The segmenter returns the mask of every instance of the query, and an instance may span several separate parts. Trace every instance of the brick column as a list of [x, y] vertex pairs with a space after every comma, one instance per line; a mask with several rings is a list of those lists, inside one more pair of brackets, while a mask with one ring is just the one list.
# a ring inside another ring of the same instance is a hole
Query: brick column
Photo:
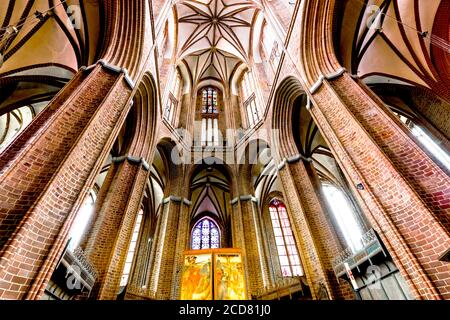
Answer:
[[39, 137], [39, 132], [46, 129], [45, 128], [52, 120], [57, 111], [69, 98], [74, 92], [81, 85], [88, 75], [85, 68], [81, 68], [59, 93], [52, 100], [45, 109], [39, 113], [27, 127], [25, 131], [24, 129], [16, 138], [15, 141], [5, 148], [0, 155], [0, 176], [12, 165], [13, 165], [15, 160], [19, 158], [21, 154], [31, 147], [33, 141]]
[[266, 258], [262, 241], [260, 218], [257, 213], [258, 209], [253, 201], [253, 197], [249, 195], [239, 197], [239, 200], [242, 214], [243, 236], [248, 272], [248, 282], [249, 286], [248, 290], [249, 295], [254, 294], [259, 290], [262, 289], [269, 284], [268, 270]]
[[312, 175], [315, 174], [312, 163], [302, 160], [299, 156], [295, 156], [282, 162], [279, 167], [279, 175], [284, 191], [287, 204], [300, 254], [304, 271], [310, 287], [313, 298], [318, 298], [318, 291], [321, 284], [325, 285], [331, 299], [354, 298], [351, 290], [346, 283], [338, 283], [332, 267], [332, 260], [342, 249], [341, 245], [325, 210], [325, 207], [318, 195], [319, 191], [314, 183]]
[[79, 246], [84, 250], [86, 249], [87, 243], [93, 231], [94, 226], [97, 219], [102, 206], [103, 206], [108, 194], [110, 188], [114, 180], [116, 172], [116, 166], [110, 165], [105, 178], [97, 194], [95, 201], [93, 210], [92, 215], [85, 229], [80, 242]]
[[[239, 204], [239, 198], [237, 197], [231, 200], [231, 222], [232, 248], [238, 248], [242, 250], [244, 264], [245, 266], [245, 276], [247, 289], [249, 290], [250, 286], [249, 271], [247, 255], [245, 243], [244, 228], [242, 216], [241, 206]], [[249, 291], [248, 294], [252, 294]]]
[[393, 257], [396, 264], [409, 285], [412, 293], [419, 299], [433, 299], [450, 298], [450, 288], [449, 284], [450, 272], [446, 263], [439, 261], [439, 257], [450, 247], [450, 179], [447, 173], [432, 161], [419, 147], [410, 133], [387, 109], [379, 98], [358, 80], [354, 80], [344, 70], [335, 74], [323, 77], [316, 85], [311, 88], [313, 105], [311, 111], [313, 117], [336, 157], [362, 204], [370, 221], [379, 234]]
[[[0, 186], [0, 299], [39, 299], [44, 290], [64, 247], [68, 231], [75, 215], [82, 203], [85, 195], [91, 186], [107, 155], [129, 110], [129, 102], [132, 92], [126, 71], [102, 63], [88, 69], [89, 74], [76, 89], [72, 91], [53, 115], [51, 120], [36, 132], [31, 145], [27, 145], [21, 155], [1, 175]], [[61, 103], [56, 97], [47, 108], [53, 108], [52, 103]], [[20, 140], [16, 140], [10, 147], [14, 149]], [[27, 136], [27, 130], [34, 130], [32, 125], [22, 134]]]
[[160, 242], [159, 235], [161, 233], [162, 223], [162, 218], [164, 211], [164, 204], [161, 204], [157, 214], [155, 230], [153, 234], [153, 240], [151, 244], [150, 250], [150, 254], [148, 266], [149, 270], [148, 271], [148, 277], [145, 284], [146, 288], [143, 291], [143, 295], [152, 298], [156, 298], [156, 294], [157, 286], [158, 276], [155, 271], [155, 261], [158, 256], [157, 251]]
[[151, 266], [152, 271], [149, 290], [151, 295], [157, 294], [158, 297], [165, 299], [169, 299], [171, 294], [172, 284], [174, 272], [174, 266], [177, 243], [177, 233], [182, 197], [170, 196], [164, 200], [164, 206], [159, 217], [157, 234], [156, 232], [153, 249], [154, 253]]
[[141, 233], [140, 237], [138, 239], [139, 242], [136, 247], [134, 265], [132, 268], [128, 282], [125, 299], [130, 295], [146, 297], [147, 290], [151, 271], [150, 269], [151, 255], [152, 251], [151, 250], [156, 228], [156, 220], [152, 217], [153, 213], [147, 206], [147, 212], [144, 207], [144, 214], [142, 222]]
[[175, 256], [173, 264], [173, 274], [172, 291], [170, 299], [176, 300], [180, 298], [181, 290], [181, 280], [184, 263], [184, 258], [183, 251], [190, 248], [190, 222], [189, 218], [190, 208], [191, 202], [186, 199], [183, 199], [180, 210], [180, 214], [176, 239]]
[[242, 214], [238, 205], [239, 204], [238, 199], [239, 198], [236, 198], [231, 201], [232, 211], [231, 221], [232, 243], [232, 247], [235, 248], [239, 248], [243, 250], [243, 252], [245, 252], [245, 248], [243, 227]]
[[85, 251], [88, 259], [99, 274], [90, 297], [97, 299], [101, 299], [112, 300], [116, 298], [119, 290], [121, 277], [125, 263], [127, 254], [134, 228], [137, 215], [139, 211], [148, 177], [148, 166], [145, 161], [138, 161], [131, 157], [127, 158], [122, 157], [113, 159], [112, 167], [112, 172], [114, 172], [114, 178], [103, 203], [99, 210], [97, 217], [87, 243]]

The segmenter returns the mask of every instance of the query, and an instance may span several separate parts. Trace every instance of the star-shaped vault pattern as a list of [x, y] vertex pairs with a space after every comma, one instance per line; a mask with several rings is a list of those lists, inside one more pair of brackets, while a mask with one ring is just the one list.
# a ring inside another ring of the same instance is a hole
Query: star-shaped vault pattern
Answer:
[[189, 68], [195, 82], [204, 79], [215, 79], [226, 82], [237, 65], [241, 63], [247, 63], [251, 54], [251, 47], [252, 27], [259, 10], [259, 1], [213, 0], [187, 0], [178, 2], [176, 6], [178, 19], [178, 59], [186, 64]]

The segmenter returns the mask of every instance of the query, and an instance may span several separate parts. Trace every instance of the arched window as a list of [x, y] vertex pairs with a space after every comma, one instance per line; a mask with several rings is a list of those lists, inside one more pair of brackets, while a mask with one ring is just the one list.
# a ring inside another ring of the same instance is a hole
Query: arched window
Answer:
[[211, 87], [209, 87], [202, 90], [202, 129], [201, 142], [204, 147], [206, 145], [211, 146], [218, 146], [219, 144], [218, 112], [218, 95], [217, 90]]
[[277, 69], [280, 61], [281, 55], [278, 43], [276, 40], [275, 36], [273, 31], [267, 23], [265, 23], [263, 30], [263, 32], [262, 45], [273, 71], [276, 72]]
[[393, 112], [411, 132], [419, 142], [421, 144], [432, 154], [450, 171], [450, 156], [435, 140], [432, 136], [419, 126], [412, 120], [408, 118], [397, 112]]
[[244, 107], [247, 113], [248, 122], [250, 127], [254, 126], [261, 119], [261, 115], [257, 107], [256, 100], [256, 96], [253, 83], [250, 72], [246, 72], [243, 77], [241, 84], [243, 97], [243, 101]]
[[218, 227], [216, 223], [211, 219], [207, 217], [204, 217], [196, 223], [192, 231], [191, 243], [191, 247], [193, 250], [202, 249], [212, 249], [220, 247], [220, 232]]
[[202, 90], [202, 114], [216, 114], [218, 113], [217, 106], [217, 91], [213, 88], [209, 87]]
[[283, 277], [298, 276], [304, 275], [303, 273], [298, 252], [285, 205], [280, 201], [275, 199], [270, 202], [269, 208], [277, 249], [279, 260]]
[[136, 249], [142, 222], [143, 218], [143, 211], [141, 208], [138, 214], [137, 219], [136, 219], [131, 240], [130, 245], [128, 249], [127, 255], [124, 267], [122, 274], [120, 285], [122, 287], [127, 285], [135, 253]]
[[88, 225], [91, 219], [94, 212], [94, 207], [96, 199], [96, 195], [94, 191], [91, 190], [84, 201], [82, 206], [76, 216], [72, 224], [72, 227], [69, 232], [70, 243], [69, 244], [69, 250], [73, 251], [79, 246]]
[[171, 123], [172, 123], [177, 107], [179, 103], [179, 97], [181, 89], [181, 77], [178, 71], [176, 71], [171, 90], [170, 90], [164, 114], [164, 117]]
[[363, 231], [352, 208], [348, 199], [343, 191], [330, 183], [324, 183], [322, 184], [325, 196], [328, 202], [332, 212], [343, 235], [348, 246], [355, 252], [359, 251], [362, 247], [361, 239], [363, 235]]

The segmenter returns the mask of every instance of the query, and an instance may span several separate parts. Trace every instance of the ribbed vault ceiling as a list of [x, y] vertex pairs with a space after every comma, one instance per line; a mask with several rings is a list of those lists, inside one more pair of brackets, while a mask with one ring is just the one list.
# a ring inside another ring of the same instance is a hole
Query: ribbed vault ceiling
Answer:
[[442, 41], [432, 34], [437, 11], [442, 1], [438, 0], [365, 0], [347, 0], [342, 21], [340, 51], [345, 66], [362, 77], [373, 83], [399, 82], [428, 87], [439, 81], [439, 75], [432, 61], [432, 50], [448, 50]]
[[51, 98], [72, 76], [82, 65], [87, 65], [94, 61], [99, 40], [100, 16], [98, 1], [62, 0], [11, 0], [0, 2], [0, 51], [4, 61], [0, 69], [0, 114], [19, 105]]
[[259, 1], [231, 0], [187, 0], [176, 3], [176, 7], [178, 22], [178, 59], [183, 60], [191, 72], [194, 82], [204, 79], [214, 79], [224, 82], [228, 80], [236, 65], [242, 62], [247, 63], [251, 54], [251, 41], [254, 22], [259, 11]]

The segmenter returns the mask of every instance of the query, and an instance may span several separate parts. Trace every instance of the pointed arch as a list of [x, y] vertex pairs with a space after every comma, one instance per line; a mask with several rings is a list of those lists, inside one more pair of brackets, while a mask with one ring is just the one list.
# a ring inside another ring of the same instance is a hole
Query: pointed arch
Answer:
[[273, 103], [272, 128], [274, 129], [272, 137], [272, 142], [271, 144], [274, 151], [274, 156], [278, 157], [279, 160], [293, 156], [298, 154], [291, 125], [286, 125], [286, 119], [292, 119], [293, 108], [295, 99], [305, 93], [299, 80], [292, 76], [290, 76], [281, 81], [275, 92]]
[[221, 229], [216, 221], [209, 215], [207, 214], [202, 217], [196, 221], [191, 230], [191, 236], [190, 243], [191, 249], [195, 250], [202, 249], [213, 249], [221, 247], [221, 240], [222, 236], [221, 233]]

